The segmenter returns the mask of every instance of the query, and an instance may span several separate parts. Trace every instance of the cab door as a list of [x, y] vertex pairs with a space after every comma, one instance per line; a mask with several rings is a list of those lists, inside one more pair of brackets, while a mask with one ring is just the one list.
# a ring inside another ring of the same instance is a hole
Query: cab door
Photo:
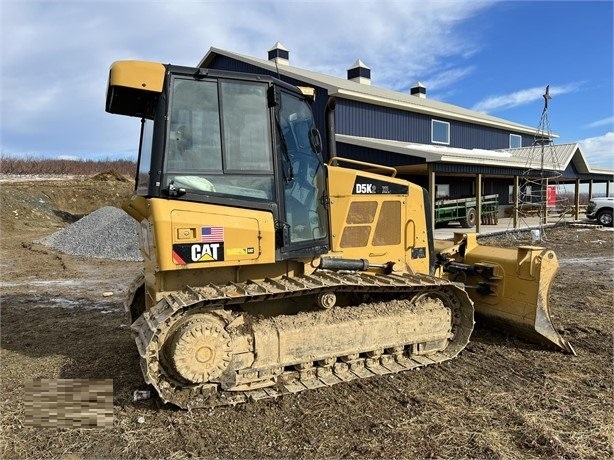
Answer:
[[281, 230], [283, 242], [279, 252], [280, 259], [314, 256], [327, 252], [329, 244], [326, 180], [326, 169], [322, 161], [320, 136], [315, 126], [311, 109], [307, 102], [297, 95], [281, 90], [279, 100], [279, 105], [276, 109], [276, 124], [278, 132], [278, 154], [281, 171], [280, 178], [281, 197], [283, 197]]

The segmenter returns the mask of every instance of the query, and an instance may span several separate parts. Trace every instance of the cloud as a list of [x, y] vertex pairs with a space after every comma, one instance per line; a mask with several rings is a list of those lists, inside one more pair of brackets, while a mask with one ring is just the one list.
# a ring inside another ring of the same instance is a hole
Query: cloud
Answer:
[[1, 16], [1, 123], [0, 127], [1, 151], [10, 153], [82, 155], [123, 154], [137, 151], [139, 120], [105, 114], [104, 105], [108, 69], [113, 60], [138, 59], [192, 66], [197, 64], [211, 46], [263, 58], [274, 43], [280, 40], [290, 51], [290, 60], [293, 65], [344, 77], [349, 66], [359, 57], [372, 68], [373, 84], [399, 90], [406, 89], [418, 80], [429, 83], [429, 89], [443, 90], [472, 71], [465, 61], [481, 46], [477, 37], [473, 40], [462, 28], [464, 23], [493, 5], [494, 1], [378, 2], [352, 2], [238, 1], [200, 1], [148, 2], [145, 16], [142, 2], [3, 2]]
[[[60, 106], [60, 98], [62, 91], [61, 85], [52, 83], [48, 86], [39, 88], [29, 94], [27, 98], [22, 94], [12, 91], [2, 91], [0, 98], [0, 103], [2, 107], [2, 111], [8, 115], [3, 117], [3, 122], [4, 126], [17, 132], [31, 135], [40, 129], [42, 124], [46, 119], [42, 118], [56, 107]], [[22, 85], [22, 79], [17, 79], [9, 76], [3, 84], [10, 88]]]
[[589, 138], [579, 141], [588, 163], [590, 166], [610, 168], [614, 169], [614, 132], [611, 131], [601, 136]]
[[[463, 63], [480, 45], [465, 34], [460, 25], [463, 21], [476, 15], [491, 4], [480, 2], [355, 2], [350, 9], [346, 2], [338, 2], [332, 10], [327, 9], [331, 24], [319, 28], [319, 40], [315, 47], [311, 33], [301, 37], [296, 49], [309, 54], [298, 65], [345, 78], [347, 68], [359, 58], [371, 68], [373, 85], [405, 91], [418, 80], [429, 83], [429, 87], [441, 89], [446, 85], [452, 84], [468, 72]], [[321, 12], [316, 12], [306, 23], [316, 24], [321, 21]], [[460, 61], [460, 65], [454, 63]]]
[[610, 117], [595, 121], [584, 126], [587, 128], [596, 128], [605, 126], [609, 127], [613, 127], [614, 123], [614, 116], [610, 116]]
[[[471, 74], [475, 69], [474, 65], [462, 68], [460, 67], [443, 71], [440, 72], [420, 82], [427, 88], [431, 97], [435, 97], [435, 99], [445, 99], [440, 91], [445, 88], [456, 86], [456, 83]], [[433, 92], [437, 91], [437, 93]]]
[[[544, 94], [546, 85], [542, 86], [525, 89], [502, 95], [490, 96], [474, 105], [471, 109], [480, 112], [489, 113], [498, 110], [504, 110], [523, 105], [533, 102], [542, 98]], [[554, 97], [558, 95], [573, 92], [581, 87], [581, 83], [572, 83], [562, 86], [550, 86], [550, 95]]]

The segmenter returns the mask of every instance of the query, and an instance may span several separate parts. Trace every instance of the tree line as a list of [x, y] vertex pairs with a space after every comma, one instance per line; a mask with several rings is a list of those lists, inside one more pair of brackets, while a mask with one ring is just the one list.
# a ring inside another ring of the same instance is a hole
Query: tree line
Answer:
[[85, 160], [63, 159], [44, 159], [33, 157], [15, 157], [8, 155], [0, 155], [0, 174], [25, 175], [93, 175], [104, 172], [113, 171], [131, 177], [135, 177], [136, 167], [136, 163], [129, 160]]

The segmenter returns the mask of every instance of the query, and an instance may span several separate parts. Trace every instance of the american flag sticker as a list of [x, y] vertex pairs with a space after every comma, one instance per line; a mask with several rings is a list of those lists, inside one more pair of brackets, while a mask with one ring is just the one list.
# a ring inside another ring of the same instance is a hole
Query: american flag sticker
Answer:
[[224, 227], [201, 227], [201, 242], [224, 242]]

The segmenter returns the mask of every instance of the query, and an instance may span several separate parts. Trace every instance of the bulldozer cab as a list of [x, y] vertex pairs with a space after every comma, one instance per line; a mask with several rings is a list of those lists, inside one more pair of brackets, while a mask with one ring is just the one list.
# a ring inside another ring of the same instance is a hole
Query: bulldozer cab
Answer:
[[[232, 206], [237, 208], [264, 210], [272, 213], [276, 231], [276, 258], [280, 260], [297, 257], [316, 256], [328, 251], [328, 215], [326, 207], [326, 169], [322, 163], [320, 134], [315, 127], [309, 101], [296, 88], [270, 77], [237, 74], [167, 65], [148, 70], [152, 73], [164, 72], [163, 83], [159, 92], [151, 93], [142, 89], [147, 76], [135, 62], [118, 62], [112, 67], [107, 98], [107, 112], [142, 116], [142, 122], [136, 190], [137, 195]], [[124, 76], [134, 74], [132, 82]]]

